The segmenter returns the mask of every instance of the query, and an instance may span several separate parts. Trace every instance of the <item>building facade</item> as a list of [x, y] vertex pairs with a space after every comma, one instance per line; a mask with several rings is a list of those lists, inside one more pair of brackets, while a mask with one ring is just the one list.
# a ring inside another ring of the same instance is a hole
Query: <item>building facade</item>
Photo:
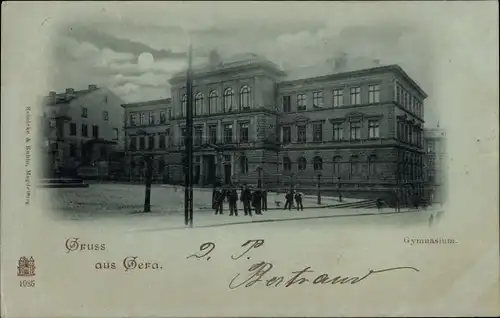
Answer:
[[112, 154], [123, 150], [124, 142], [124, 114], [121, 105], [124, 102], [107, 88], [100, 88], [95, 85], [89, 85], [88, 89], [76, 91], [70, 87], [63, 93], [50, 92], [45, 99], [43, 116], [42, 120], [45, 140], [46, 168], [49, 175], [55, 173], [64, 175], [107, 174]]
[[446, 196], [446, 173], [447, 169], [446, 134], [443, 129], [435, 128], [437, 129], [424, 129], [424, 141], [426, 153], [425, 154], [425, 170], [424, 179], [426, 183], [428, 195], [433, 202], [437, 202], [444, 203]]
[[[397, 65], [352, 70], [346, 60], [338, 59], [323, 66], [311, 76], [306, 69], [287, 73], [263, 57], [251, 53], [224, 60], [212, 55], [208, 64], [193, 71], [194, 83], [194, 123], [193, 134], [195, 149], [195, 183], [211, 184], [218, 174], [225, 183], [233, 182], [256, 184], [260, 178], [267, 187], [300, 187], [305, 190], [314, 189], [319, 180], [324, 191], [341, 191], [346, 194], [363, 197], [390, 193], [404, 197], [423, 190], [423, 125], [425, 92]], [[168, 141], [159, 159], [169, 165], [168, 178], [173, 182], [183, 180], [182, 160], [184, 151], [185, 118], [187, 97], [185, 72], [171, 77], [171, 99], [168, 105], [157, 105], [164, 111], [168, 108], [172, 117], [158, 129], [168, 133]], [[127, 111], [128, 125], [133, 122], [132, 114]], [[146, 128], [154, 134], [152, 128]]]

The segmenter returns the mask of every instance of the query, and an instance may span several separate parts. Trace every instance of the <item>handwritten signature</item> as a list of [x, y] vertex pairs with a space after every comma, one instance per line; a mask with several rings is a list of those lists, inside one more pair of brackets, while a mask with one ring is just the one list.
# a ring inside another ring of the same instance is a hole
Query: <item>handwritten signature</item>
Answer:
[[229, 284], [229, 289], [235, 289], [242, 286], [247, 288], [252, 286], [259, 282], [263, 283], [267, 287], [278, 287], [280, 286], [289, 287], [296, 284], [300, 285], [305, 283], [314, 284], [357, 284], [371, 276], [382, 273], [399, 270], [410, 269], [419, 272], [419, 270], [413, 267], [396, 267], [377, 270], [371, 270], [362, 277], [358, 276], [349, 277], [345, 276], [337, 276], [332, 278], [328, 274], [323, 273], [314, 277], [305, 277], [305, 274], [315, 272], [309, 266], [299, 271], [295, 271], [290, 274], [294, 275], [287, 279], [283, 276], [266, 276], [274, 266], [268, 262], [261, 261], [250, 266], [248, 270], [249, 274], [246, 278], [240, 279], [240, 275], [239, 273], [233, 278]]
[[[246, 288], [254, 286], [258, 283], [263, 284], [267, 287], [280, 287], [278, 286], [290, 287], [294, 285], [309, 284], [317, 285], [318, 284], [357, 284], [365, 280], [378, 274], [392, 272], [400, 270], [410, 270], [420, 272], [417, 268], [408, 266], [404, 267], [396, 267], [373, 270], [369, 270], [364, 276], [338, 276], [332, 277], [326, 273], [316, 274], [310, 274], [315, 272], [308, 266], [301, 270], [292, 272], [290, 276], [273, 276], [269, 273], [275, 266], [269, 262], [261, 261], [251, 265], [248, 269], [246, 277], [239, 273], [230, 281], [229, 288], [234, 289], [242, 287]], [[191, 258], [210, 260], [216, 246], [214, 242], [207, 242], [200, 245], [199, 252], [186, 257]], [[246, 248], [243, 252], [238, 255], [231, 255], [231, 260], [237, 260], [246, 255], [248, 260], [250, 259], [249, 252], [264, 245], [264, 240], [258, 239], [256, 240], [247, 240], [241, 247]]]

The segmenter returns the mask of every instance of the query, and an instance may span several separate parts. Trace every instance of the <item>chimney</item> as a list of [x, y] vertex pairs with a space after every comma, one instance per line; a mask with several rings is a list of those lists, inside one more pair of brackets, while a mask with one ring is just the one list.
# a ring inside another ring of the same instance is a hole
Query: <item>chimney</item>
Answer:
[[74, 93], [74, 89], [72, 88], [66, 88], [65, 95], [66, 100], [68, 101], [73, 97]]
[[209, 54], [209, 64], [214, 67], [220, 65], [221, 61], [220, 55], [218, 53], [215, 49], [212, 49]]
[[347, 65], [347, 55], [344, 51], [334, 58], [334, 66], [336, 70], [340, 70], [344, 69]]
[[56, 101], [56, 92], [54, 91], [50, 91], [49, 94], [49, 99], [51, 103], [55, 103]]
[[91, 91], [96, 90], [97, 89], [97, 85], [93, 84], [91, 84], [88, 86], [88, 90]]

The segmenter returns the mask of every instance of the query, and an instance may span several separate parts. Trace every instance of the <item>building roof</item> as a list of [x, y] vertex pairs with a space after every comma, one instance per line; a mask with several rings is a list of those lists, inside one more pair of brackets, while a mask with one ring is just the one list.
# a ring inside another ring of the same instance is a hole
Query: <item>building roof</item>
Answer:
[[151, 100], [147, 101], [130, 103], [121, 104], [122, 107], [133, 107], [148, 106], [153, 105], [170, 104], [171, 102], [171, 98], [167, 98], [165, 99]]
[[[194, 75], [200, 75], [225, 70], [229, 68], [233, 68], [252, 65], [258, 65], [258, 64], [269, 67], [275, 70], [279, 73], [283, 73], [282, 75], [286, 75], [283, 71], [278, 65], [272, 62], [266, 58], [260, 55], [253, 53], [242, 53], [222, 58], [216, 63], [210, 63], [209, 60], [204, 63], [200, 63], [199, 65], [192, 65], [192, 71]], [[186, 69], [182, 71], [174, 74], [171, 79], [172, 80], [185, 78], [186, 74]]]
[[101, 88], [96, 87], [92, 89], [89, 89], [91, 88], [80, 90], [74, 90], [70, 93], [57, 93], [55, 94], [55, 98], [53, 100], [53, 97], [49, 95], [44, 97], [44, 103], [47, 105], [51, 105], [66, 104], [75, 99], [79, 98], [88, 94], [95, 91], [99, 90]]

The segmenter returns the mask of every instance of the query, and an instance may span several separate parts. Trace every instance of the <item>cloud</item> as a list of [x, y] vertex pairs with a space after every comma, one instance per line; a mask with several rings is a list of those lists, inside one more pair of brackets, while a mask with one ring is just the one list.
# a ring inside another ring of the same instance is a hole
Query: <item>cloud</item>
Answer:
[[101, 49], [106, 48], [116, 52], [127, 53], [137, 56], [144, 52], [150, 52], [154, 57], [159, 59], [164, 58], [186, 58], [186, 52], [175, 52], [169, 49], [156, 49], [146, 44], [131, 40], [114, 36], [101, 31], [95, 30], [91, 28], [80, 26], [76, 27], [73, 27], [66, 31], [66, 36], [70, 36], [82, 42], [94, 43], [92, 44]]

